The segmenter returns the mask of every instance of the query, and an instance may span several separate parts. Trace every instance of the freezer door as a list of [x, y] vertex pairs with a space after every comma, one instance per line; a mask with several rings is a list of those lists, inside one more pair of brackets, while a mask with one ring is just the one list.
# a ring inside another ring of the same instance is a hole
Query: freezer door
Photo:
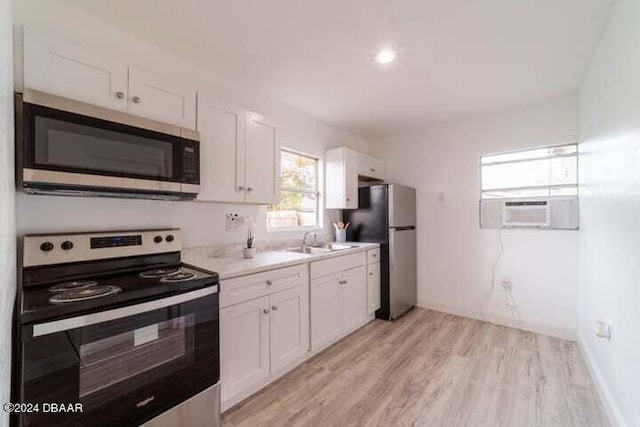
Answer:
[[414, 188], [396, 184], [392, 184], [388, 186], [389, 212], [389, 227], [410, 226], [416, 226], [416, 194]]
[[390, 310], [391, 318], [396, 318], [417, 304], [417, 281], [416, 232], [415, 227], [400, 227], [398, 228], [390, 228], [389, 233], [390, 238], [389, 245], [389, 288]]

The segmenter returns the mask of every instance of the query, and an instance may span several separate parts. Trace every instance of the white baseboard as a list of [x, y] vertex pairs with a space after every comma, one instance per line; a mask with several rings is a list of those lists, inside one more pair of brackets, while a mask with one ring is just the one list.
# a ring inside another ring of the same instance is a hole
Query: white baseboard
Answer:
[[628, 427], [620, 409], [616, 403], [610, 390], [600, 370], [595, 361], [593, 355], [585, 344], [583, 338], [579, 336], [578, 343], [581, 350], [595, 386], [610, 422], [613, 427]]
[[[484, 312], [487, 318], [493, 323], [554, 337], [574, 341], [578, 339], [576, 328], [569, 328], [565, 326], [530, 318], [522, 318], [519, 320], [506, 313], [485, 310]], [[429, 309], [479, 320], [485, 320], [478, 307], [459, 306], [431, 299], [422, 298], [418, 300], [418, 306]]]

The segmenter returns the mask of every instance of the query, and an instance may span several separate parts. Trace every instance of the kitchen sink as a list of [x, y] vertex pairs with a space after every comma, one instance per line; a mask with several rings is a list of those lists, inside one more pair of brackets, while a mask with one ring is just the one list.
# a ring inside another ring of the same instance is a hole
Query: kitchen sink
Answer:
[[358, 247], [354, 245], [331, 243], [326, 244], [292, 248], [287, 250], [288, 252], [292, 252], [308, 254], [321, 254], [343, 250], [350, 249]]

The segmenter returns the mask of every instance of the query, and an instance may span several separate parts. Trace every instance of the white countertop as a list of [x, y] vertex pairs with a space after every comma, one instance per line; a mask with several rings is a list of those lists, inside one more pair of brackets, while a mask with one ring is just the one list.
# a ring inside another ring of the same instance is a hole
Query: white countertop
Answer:
[[182, 262], [210, 271], [216, 272], [221, 280], [266, 271], [277, 268], [286, 267], [323, 259], [360, 252], [379, 247], [378, 243], [345, 242], [356, 247], [353, 248], [318, 254], [305, 254], [280, 250], [269, 250], [258, 252], [254, 258], [246, 259], [241, 255], [225, 256], [214, 256], [212, 249], [207, 247], [187, 249], [182, 252]]

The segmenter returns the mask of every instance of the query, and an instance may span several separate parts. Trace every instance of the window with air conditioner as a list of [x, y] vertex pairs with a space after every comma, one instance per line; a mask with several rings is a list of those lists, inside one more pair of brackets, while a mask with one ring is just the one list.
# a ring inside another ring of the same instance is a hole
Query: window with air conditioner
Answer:
[[485, 155], [480, 157], [480, 225], [484, 228], [529, 228], [552, 229], [578, 229], [578, 161], [577, 144], [565, 144], [512, 152]]

